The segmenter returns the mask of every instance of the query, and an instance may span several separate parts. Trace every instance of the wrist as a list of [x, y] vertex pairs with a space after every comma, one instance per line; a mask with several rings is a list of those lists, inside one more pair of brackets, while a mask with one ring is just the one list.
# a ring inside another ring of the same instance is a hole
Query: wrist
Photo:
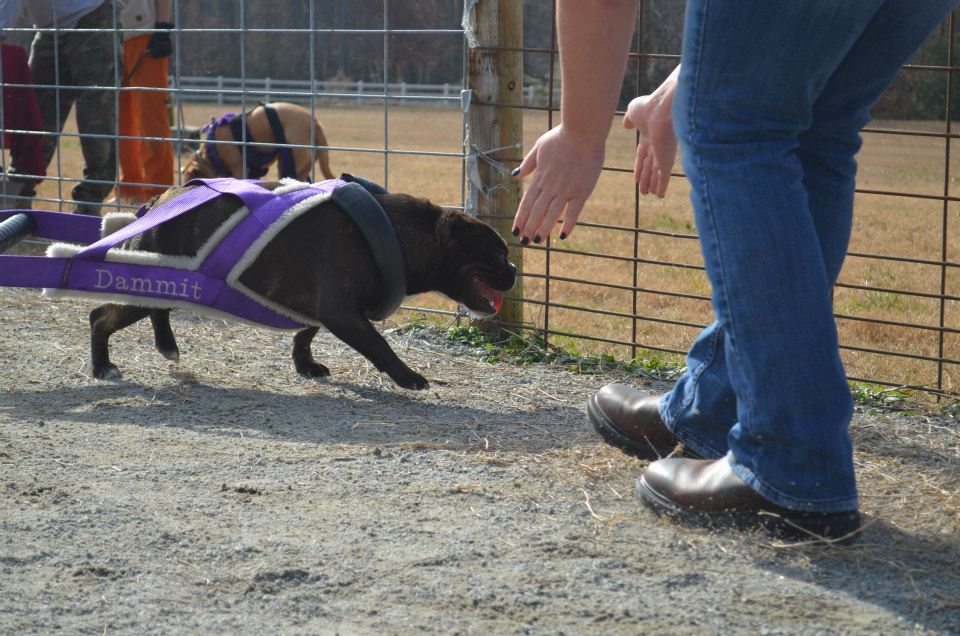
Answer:
[[602, 159], [605, 154], [606, 136], [605, 132], [599, 132], [587, 129], [580, 129], [562, 124], [558, 128], [558, 134], [559, 138], [563, 144], [573, 151], [592, 157]]
[[664, 81], [657, 88], [652, 95], [657, 97], [660, 101], [668, 105], [672, 103], [677, 87], [680, 69], [681, 67], [679, 64]]

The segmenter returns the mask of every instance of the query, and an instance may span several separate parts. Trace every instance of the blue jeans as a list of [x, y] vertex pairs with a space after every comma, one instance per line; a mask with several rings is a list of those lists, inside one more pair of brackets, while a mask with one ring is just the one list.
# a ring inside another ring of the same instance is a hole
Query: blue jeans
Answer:
[[851, 232], [856, 160], [870, 108], [907, 60], [951, 10], [958, 0], [791, 0], [688, 0], [680, 76], [673, 112], [712, 294], [715, 322], [702, 332], [688, 353], [688, 371], [659, 405], [666, 425], [691, 448], [708, 458], [727, 456], [737, 474], [765, 498], [790, 509], [837, 513], [858, 508], [849, 426], [853, 404], [840, 356], [830, 291], [842, 266]]

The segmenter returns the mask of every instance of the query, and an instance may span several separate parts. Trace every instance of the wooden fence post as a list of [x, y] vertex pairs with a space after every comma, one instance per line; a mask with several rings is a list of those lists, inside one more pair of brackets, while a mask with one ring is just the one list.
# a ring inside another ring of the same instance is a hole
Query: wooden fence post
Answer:
[[[478, 151], [506, 167], [505, 174], [481, 156], [476, 157], [480, 185], [470, 181], [470, 199], [476, 201], [477, 216], [495, 228], [504, 239], [516, 244], [515, 238], [511, 235], [512, 219], [521, 198], [521, 183], [508, 175], [522, 160], [523, 116], [523, 56], [521, 51], [523, 26], [522, 15], [523, 3], [512, 0], [478, 0], [473, 7], [476, 42], [468, 51], [468, 86], [473, 92], [473, 103], [469, 106], [470, 148], [465, 149], [469, 154]], [[523, 303], [519, 300], [505, 300], [497, 319], [476, 322], [476, 326], [488, 332], [500, 330], [500, 324], [508, 323], [514, 332], [523, 321]], [[517, 286], [508, 294], [512, 297], [522, 298], [522, 277], [523, 265], [522, 250], [518, 246], [510, 248], [509, 258], [518, 268]]]

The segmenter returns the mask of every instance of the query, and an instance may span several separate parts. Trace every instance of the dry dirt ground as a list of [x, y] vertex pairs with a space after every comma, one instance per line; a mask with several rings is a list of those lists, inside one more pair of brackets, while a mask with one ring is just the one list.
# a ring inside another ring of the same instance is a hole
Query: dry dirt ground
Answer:
[[861, 543], [847, 548], [784, 547], [759, 534], [683, 528], [652, 516], [634, 500], [633, 480], [646, 465], [605, 446], [585, 421], [585, 398], [615, 374], [578, 375], [556, 367], [488, 364], [430, 331], [394, 331], [389, 337], [402, 357], [434, 382], [424, 393], [399, 390], [355, 353], [327, 334], [318, 337], [314, 352], [335, 374], [326, 382], [298, 379], [289, 360], [290, 336], [181, 315], [174, 322], [184, 359], [176, 366], [152, 351], [148, 322], [114, 338], [113, 358], [126, 375], [116, 383], [89, 378], [87, 303], [43, 301], [36, 292], [0, 289], [0, 632], [11, 633], [637, 634], [642, 633], [960, 633], [959, 442], [957, 421], [940, 416], [857, 413], [854, 428], [867, 529]]

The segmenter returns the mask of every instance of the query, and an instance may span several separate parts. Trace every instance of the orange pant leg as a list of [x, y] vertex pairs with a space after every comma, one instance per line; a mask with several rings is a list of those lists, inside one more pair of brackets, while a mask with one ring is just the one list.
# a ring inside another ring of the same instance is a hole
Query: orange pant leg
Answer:
[[[173, 154], [171, 141], [131, 140], [120, 140], [120, 154], [121, 182], [151, 184], [155, 187], [120, 185], [120, 196], [134, 202], [142, 202], [162, 192], [173, 183]], [[168, 123], [165, 91], [123, 91], [120, 100], [120, 132], [122, 136], [170, 138], [171, 134]], [[145, 34], [128, 40], [124, 43], [124, 87], [168, 88], [168, 58], [153, 58], [145, 51], [151, 35]]]

